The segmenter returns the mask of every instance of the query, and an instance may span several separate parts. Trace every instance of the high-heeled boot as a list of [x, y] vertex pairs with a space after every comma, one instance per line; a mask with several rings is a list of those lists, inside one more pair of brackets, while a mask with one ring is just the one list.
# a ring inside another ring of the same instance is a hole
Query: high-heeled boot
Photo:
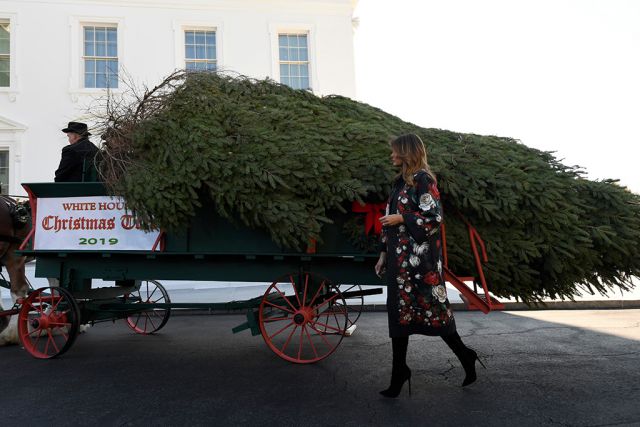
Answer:
[[485, 365], [483, 363], [478, 357], [476, 352], [472, 349], [465, 346], [457, 332], [448, 336], [443, 336], [442, 338], [451, 349], [460, 361], [465, 372], [465, 379], [463, 380], [462, 387], [464, 387], [476, 381], [477, 377], [475, 366], [475, 362], [477, 361], [486, 369]]
[[393, 369], [392, 372], [391, 384], [386, 390], [380, 391], [380, 394], [386, 397], [391, 398], [397, 398], [399, 395], [403, 387], [405, 382], [408, 382], [409, 395], [411, 395], [411, 370], [406, 366], [403, 368]]
[[380, 391], [380, 394], [386, 397], [395, 398], [399, 395], [405, 382], [409, 382], [409, 393], [411, 396], [411, 371], [406, 363], [406, 356], [408, 344], [408, 337], [402, 337], [398, 338], [392, 338], [393, 361], [391, 382], [390, 386], [386, 390]]

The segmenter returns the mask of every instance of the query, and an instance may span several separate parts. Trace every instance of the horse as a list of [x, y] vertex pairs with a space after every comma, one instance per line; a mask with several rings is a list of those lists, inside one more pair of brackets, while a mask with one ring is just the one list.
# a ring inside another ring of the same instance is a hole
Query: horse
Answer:
[[[25, 273], [25, 264], [30, 260], [23, 256], [18, 256], [15, 252], [29, 233], [31, 228], [30, 208], [28, 202], [19, 202], [8, 196], [0, 195], [0, 265], [5, 267], [9, 276], [11, 296], [14, 304], [18, 298], [26, 298], [29, 288], [29, 283]], [[17, 316], [1, 316], [0, 321], [0, 346], [10, 344], [18, 344], [19, 340], [17, 330]], [[0, 301], [0, 311], [4, 310]]]

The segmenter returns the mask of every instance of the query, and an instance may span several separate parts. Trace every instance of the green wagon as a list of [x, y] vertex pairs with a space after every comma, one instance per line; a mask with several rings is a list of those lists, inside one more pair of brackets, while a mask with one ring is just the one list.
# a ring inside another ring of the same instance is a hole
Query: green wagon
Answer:
[[[167, 323], [172, 312], [179, 309], [247, 310], [247, 321], [234, 329], [234, 333], [248, 328], [253, 335], [262, 335], [268, 347], [283, 359], [296, 363], [313, 363], [328, 357], [354, 328], [365, 295], [382, 294], [382, 288], [370, 288], [381, 284], [374, 272], [377, 255], [361, 253], [342, 237], [342, 225], [349, 215], [338, 213], [332, 216], [334, 223], [324, 226], [321, 242], [306, 252], [287, 252], [275, 245], [266, 232], [235, 225], [216, 215], [213, 206], [202, 206], [185, 232], [160, 234], [152, 247], [145, 250], [124, 250], [112, 248], [115, 237], [93, 237], [87, 231], [81, 250], [64, 248], [66, 235], [53, 227], [90, 224], [78, 211], [71, 212], [63, 219], [42, 212], [44, 206], [56, 200], [65, 200], [69, 203], [93, 197], [107, 198], [106, 189], [99, 183], [37, 183], [24, 185], [30, 197], [33, 222], [32, 233], [21, 249], [21, 254], [36, 259], [36, 276], [57, 279], [59, 285], [34, 290], [16, 306], [20, 339], [26, 350], [37, 358], [50, 358], [59, 356], [70, 348], [77, 337], [80, 325], [122, 319], [138, 334], [156, 333]], [[158, 280], [201, 280], [231, 282], [272, 282], [264, 294], [250, 300], [221, 303], [172, 303], [167, 292]], [[51, 231], [54, 248], [40, 248], [37, 225]], [[113, 286], [91, 287], [95, 278], [114, 282]], [[55, 249], [56, 238], [61, 245]]]

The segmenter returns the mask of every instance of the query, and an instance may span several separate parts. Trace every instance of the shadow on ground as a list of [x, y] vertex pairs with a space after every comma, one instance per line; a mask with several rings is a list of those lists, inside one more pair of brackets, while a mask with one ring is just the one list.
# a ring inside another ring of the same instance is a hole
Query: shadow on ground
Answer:
[[242, 315], [175, 316], [157, 336], [134, 335], [122, 322], [99, 324], [80, 337], [70, 351], [57, 360], [35, 360], [19, 347], [0, 348], [4, 390], [0, 398], [0, 419], [3, 426], [80, 425], [116, 426], [137, 425], [250, 425], [317, 426], [406, 425], [431, 426], [525, 426], [556, 425], [579, 426], [640, 425], [640, 369], [640, 310], [605, 311], [538, 312], [537, 319], [522, 313], [497, 312], [486, 315], [470, 312], [457, 313], [458, 330], [467, 344], [477, 349], [489, 369], [479, 368], [479, 381], [466, 389], [460, 387], [464, 374], [456, 359], [439, 337], [411, 337], [408, 362], [413, 370], [413, 396], [404, 391], [398, 400], [380, 398], [377, 392], [387, 386], [390, 374], [390, 350], [385, 313], [363, 313], [354, 336], [345, 339], [335, 354], [316, 365], [292, 365], [271, 354], [261, 337], [251, 337], [248, 331], [234, 336], [230, 329], [243, 321]]

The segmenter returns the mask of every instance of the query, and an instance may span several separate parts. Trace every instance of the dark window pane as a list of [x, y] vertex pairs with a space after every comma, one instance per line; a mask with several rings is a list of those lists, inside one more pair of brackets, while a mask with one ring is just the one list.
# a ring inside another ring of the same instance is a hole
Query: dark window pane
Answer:
[[93, 73], [85, 73], [85, 83], [84, 87], [87, 88], [92, 88], [96, 87], [95, 82], [95, 74]]
[[0, 154], [0, 193], [4, 194], [8, 194], [9, 190], [9, 151], [1, 151]]
[[185, 44], [194, 44], [195, 40], [194, 32], [192, 31], [185, 31]]
[[103, 43], [96, 43], [96, 47], [95, 56], [102, 57], [106, 56], [106, 45]]
[[215, 48], [215, 46], [211, 45], [207, 45], [206, 50], [206, 59], [216, 59]]
[[97, 60], [96, 63], [96, 72], [99, 73], [106, 73], [106, 61], [102, 60]]
[[95, 60], [85, 60], [85, 72], [90, 73], [94, 73], [95, 71]]
[[204, 45], [206, 40], [205, 37], [205, 33], [201, 31], [199, 31], [195, 33], [195, 43]]
[[205, 48], [204, 46], [196, 45], [196, 59], [205, 59]]
[[8, 38], [0, 38], [0, 54], [9, 54], [10, 52], [10, 39]]
[[310, 87], [309, 82], [309, 78], [307, 77], [302, 77], [301, 79], [301, 83], [302, 89], [309, 89]]
[[118, 88], [118, 79], [117, 74], [110, 73], [108, 77], [109, 81], [108, 82], [109, 88], [114, 89]]
[[0, 23], [0, 39], [10, 39], [9, 24], [5, 22], [6, 23]]
[[281, 83], [283, 77], [288, 77], [289, 75], [289, 64], [280, 64], [280, 69]]
[[116, 60], [109, 60], [107, 63], [107, 72], [113, 74], [117, 75], [116, 76], [117, 78], [118, 70], [118, 61]]
[[186, 45], [185, 48], [185, 58], [188, 59], [194, 59], [195, 57], [195, 49], [193, 45]]
[[107, 44], [107, 56], [112, 57], [117, 57], [117, 44], [115, 43], [111, 43], [111, 42]]
[[216, 33], [211, 31], [208, 31], [206, 34], [206, 43], [209, 45], [215, 45], [216, 43], [216, 36], [215, 38]]
[[196, 63], [194, 62], [186, 62], [186, 69], [188, 70], [192, 70], [196, 69]]
[[282, 47], [287, 47], [289, 46], [288, 41], [288, 39], [286, 35], [279, 35], [279, 46]]
[[279, 50], [279, 56], [281, 61], [288, 61], [289, 59], [288, 53], [288, 49], [286, 48], [280, 47]]
[[291, 61], [299, 61], [298, 50], [297, 48], [291, 48], [289, 51]]
[[214, 71], [215, 71], [217, 67], [216, 68], [216, 63], [209, 62], [211, 63], [207, 63], [207, 70]]
[[84, 29], [84, 33], [85, 41], [94, 41], [94, 27], [85, 27]]
[[117, 28], [108, 28], [107, 31], [107, 40], [111, 42], [117, 42]]
[[302, 61], [308, 61], [308, 53], [306, 48], [300, 48], [299, 51], [299, 60]]
[[95, 40], [98, 41], [106, 41], [106, 32], [104, 27], [96, 27], [95, 30]]
[[84, 55], [87, 56], [94, 56], [94, 43], [91, 41], [87, 42], [85, 42], [84, 47]]
[[98, 73], [97, 75], [96, 73], [95, 87], [98, 88], [106, 88], [107, 84], [107, 81], [106, 74]]

